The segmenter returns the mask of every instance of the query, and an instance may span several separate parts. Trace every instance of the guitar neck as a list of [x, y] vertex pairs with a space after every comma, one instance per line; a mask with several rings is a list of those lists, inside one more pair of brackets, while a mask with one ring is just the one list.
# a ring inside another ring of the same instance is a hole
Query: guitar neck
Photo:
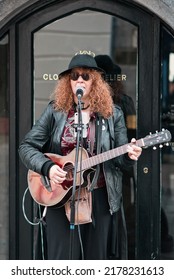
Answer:
[[[128, 144], [126, 144], [108, 151], [104, 152], [89, 158], [83, 160], [82, 164], [79, 163], [78, 167], [78, 171], [80, 171], [80, 169], [84, 170], [106, 161], [124, 154], [127, 153], [127, 149], [130, 144], [129, 142]], [[143, 139], [140, 139], [136, 141], [136, 145], [140, 147], [142, 147], [144, 146], [144, 142]]]

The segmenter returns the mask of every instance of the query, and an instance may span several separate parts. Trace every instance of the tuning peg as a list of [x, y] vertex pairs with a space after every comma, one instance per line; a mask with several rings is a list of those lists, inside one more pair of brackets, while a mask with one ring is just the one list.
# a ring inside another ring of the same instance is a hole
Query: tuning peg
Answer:
[[156, 130], [156, 133], [158, 133], [158, 130]]
[[163, 145], [161, 144], [160, 143], [159, 148], [163, 148]]
[[149, 132], [149, 135], [152, 135], [152, 132]]
[[158, 149], [154, 146], [153, 149], [154, 150]]
[[170, 146], [169, 145], [168, 141], [167, 143], [165, 143], [166, 146]]

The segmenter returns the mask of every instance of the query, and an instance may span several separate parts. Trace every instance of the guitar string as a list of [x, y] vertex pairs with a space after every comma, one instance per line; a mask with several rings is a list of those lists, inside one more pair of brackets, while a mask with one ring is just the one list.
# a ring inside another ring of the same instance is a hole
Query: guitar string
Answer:
[[[63, 167], [64, 172], [65, 171], [69, 171], [74, 169], [74, 168], [73, 164], [70, 163], [66, 165]], [[93, 157], [89, 157], [89, 158], [83, 160], [84, 165], [85, 167], [85, 161], [91, 161], [89, 160], [95, 157], [94, 155]], [[112, 151], [112, 150], [108, 151], [106, 152], [108, 153]], [[101, 154], [99, 154], [104, 156], [103, 157], [105, 156], [103, 154], [105, 154], [106, 153]], [[96, 164], [93, 164], [94, 167]], [[98, 157], [97, 155], [96, 157]]]
[[[118, 153], [118, 154], [114, 156], [116, 157], [122, 154], [126, 153], [126, 149], [129, 144], [130, 144], [132, 143], [128, 143], [118, 148], [121, 148], [122, 150], [121, 154]], [[70, 164], [65, 165], [63, 168], [63, 170], [68, 171], [66, 172], [73, 170], [74, 168], [73, 164], [70, 163]], [[95, 157], [95, 156], [91, 157], [90, 157], [83, 160], [84, 165], [85, 167], [85, 161], [89, 161], [89, 160], [93, 161], [91, 159]], [[136, 141], [137, 143], [137, 145], [138, 143], [140, 147], [144, 145], [140, 145], [140, 141], [143, 139], [140, 139]], [[104, 158], [105, 151], [104, 153], [100, 154], [101, 157], [103, 155]], [[112, 150], [110, 150], [105, 153], [113, 152], [112, 151]], [[93, 166], [95, 165], [97, 164], [93, 164]], [[116, 151], [114, 148], [115, 152], [116, 152]], [[117, 147], [116, 149], [118, 149]]]
[[[67, 166], [66, 164], [63, 168], [63, 170], [68, 171], [73, 170], [74, 168], [73, 164], [68, 164]], [[124, 152], [124, 148], [125, 148], [130, 144], [132, 143], [128, 143], [118, 148], [122, 148], [123, 152], [124, 153], [120, 153], [122, 154], [126, 153], [126, 149]], [[144, 145], [145, 144], [141, 144], [142, 139], [140, 139], [135, 142], [139, 145], [137, 146], [143, 147]], [[88, 158], [82, 161], [85, 162], [85, 160], [90, 160], [91, 158], [95, 158], [93, 157], [89, 158], [91, 157]], [[167, 141], [162, 140], [164, 141], [159, 141], [162, 143]], [[107, 153], [112, 151], [113, 150], [109, 150], [108, 152], [107, 150]], [[149, 138], [152, 138], [152, 135], [150, 135]], [[119, 152], [118, 155], [114, 156], [116, 157], [119, 156]], [[168, 142], [170, 139], [167, 139]], [[154, 145], [149, 145], [152, 146]], [[117, 147], [116, 149], [118, 149]], [[101, 153], [100, 155], [102, 155]]]

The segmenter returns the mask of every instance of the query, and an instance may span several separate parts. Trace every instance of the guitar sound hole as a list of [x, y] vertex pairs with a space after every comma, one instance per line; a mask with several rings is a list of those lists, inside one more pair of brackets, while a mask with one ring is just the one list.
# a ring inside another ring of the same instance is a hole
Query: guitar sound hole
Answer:
[[63, 169], [65, 169], [63, 170], [67, 172], [66, 179], [72, 181], [73, 180], [73, 176], [74, 168], [73, 164], [69, 163], [65, 164], [65, 165]]

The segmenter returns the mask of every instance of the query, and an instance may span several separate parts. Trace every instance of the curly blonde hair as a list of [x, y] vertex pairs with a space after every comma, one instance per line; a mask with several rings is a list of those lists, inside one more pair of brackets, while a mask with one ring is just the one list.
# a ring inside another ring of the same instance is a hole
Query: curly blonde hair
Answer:
[[[91, 69], [89, 69], [85, 72], [89, 73], [92, 80], [92, 89], [89, 95], [89, 102], [92, 113], [93, 112], [101, 114], [104, 118], [109, 118], [113, 113], [113, 106], [112, 91], [110, 87], [104, 80], [100, 73], [98, 71]], [[59, 79], [59, 80], [52, 95], [52, 98], [54, 98], [54, 106], [55, 110], [62, 111], [68, 113], [69, 110], [73, 107], [74, 101], [73, 95], [74, 95], [72, 91], [70, 81], [70, 77], [69, 73], [64, 75]]]

